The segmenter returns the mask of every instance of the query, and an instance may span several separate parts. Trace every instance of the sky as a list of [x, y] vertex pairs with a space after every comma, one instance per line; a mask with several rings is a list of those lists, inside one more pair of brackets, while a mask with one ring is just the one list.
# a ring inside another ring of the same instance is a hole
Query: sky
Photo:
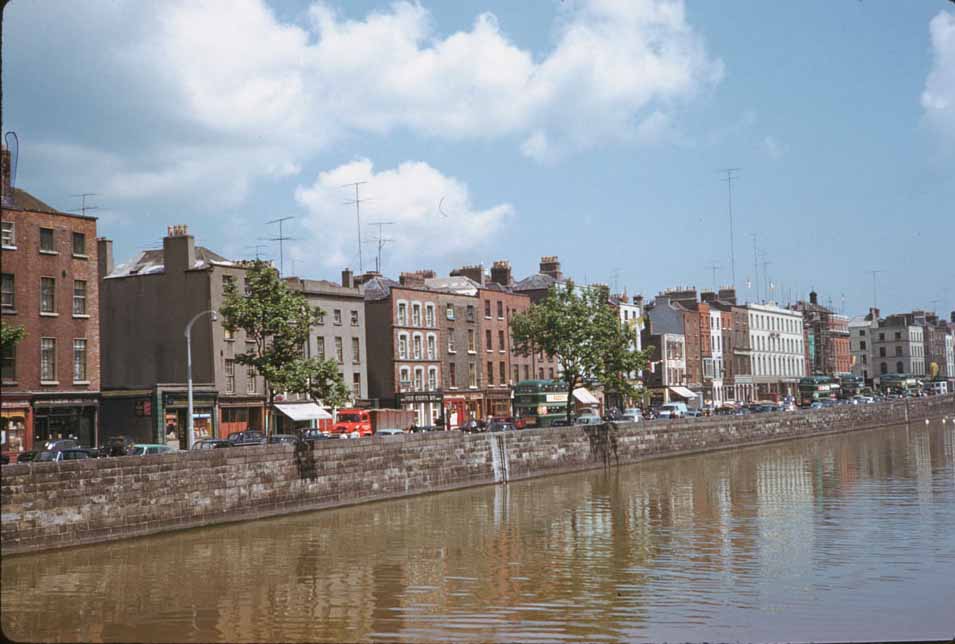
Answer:
[[[311, 278], [337, 279], [343, 267], [374, 269], [380, 221], [384, 274], [428, 268], [445, 275], [453, 267], [509, 259], [518, 278], [536, 271], [541, 255], [558, 255], [565, 275], [651, 298], [667, 287], [736, 284], [741, 300], [765, 299], [805, 298], [812, 287], [837, 310], [857, 315], [876, 302], [883, 312], [925, 308], [945, 314], [955, 308], [955, 4], [944, 0], [805, 0], [800, 2], [629, 0], [410, 3], [241, 0], [201, 1], [92, 0], [84, 3], [14, 0], [3, 12], [3, 131], [15, 130], [20, 142], [16, 184], [58, 209], [79, 210], [79, 193], [92, 193], [101, 235], [113, 239], [117, 262], [159, 245], [168, 225], [187, 224], [199, 243], [230, 258], [279, 257], [277, 219], [285, 217], [284, 272]], [[732, 248], [725, 168], [734, 168]], [[361, 225], [356, 221], [354, 181], [359, 183]]]

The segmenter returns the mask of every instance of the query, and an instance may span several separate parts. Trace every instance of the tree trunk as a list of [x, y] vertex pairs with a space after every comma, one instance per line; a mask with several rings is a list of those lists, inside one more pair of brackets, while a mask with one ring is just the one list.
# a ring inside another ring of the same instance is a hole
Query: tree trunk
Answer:
[[574, 406], [573, 397], [573, 392], [576, 388], [576, 379], [574, 379], [569, 385], [567, 402], [566, 407], [566, 418], [568, 423], [572, 423], [572, 410]]
[[264, 411], [264, 424], [265, 434], [267, 438], [271, 436], [271, 419], [274, 397], [274, 390], [268, 385], [268, 390], [269, 394], [266, 408]]

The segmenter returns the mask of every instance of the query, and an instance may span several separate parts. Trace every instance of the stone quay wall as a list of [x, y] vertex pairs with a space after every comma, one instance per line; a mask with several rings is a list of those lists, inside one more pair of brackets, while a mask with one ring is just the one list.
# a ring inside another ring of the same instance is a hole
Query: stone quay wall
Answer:
[[748, 446], [768, 442], [946, 418], [955, 423], [955, 394], [887, 403], [785, 413], [522, 430], [517, 432], [468, 435], [457, 431], [366, 439], [320, 441], [311, 446], [273, 445], [55, 463], [28, 463], [3, 466], [0, 487], [3, 556], [97, 543], [171, 531], [549, 475], [635, 463], [645, 459]]

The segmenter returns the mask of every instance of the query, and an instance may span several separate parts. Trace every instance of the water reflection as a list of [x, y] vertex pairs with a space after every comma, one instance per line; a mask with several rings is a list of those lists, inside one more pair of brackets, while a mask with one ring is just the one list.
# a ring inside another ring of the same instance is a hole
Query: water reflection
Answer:
[[80, 641], [185, 641], [518, 640], [887, 639], [950, 637], [955, 625], [950, 615], [955, 599], [955, 428], [935, 425], [857, 433], [716, 454], [651, 462], [610, 472], [578, 474], [164, 536], [36, 556], [5, 558], [2, 568], [3, 630], [14, 639]]

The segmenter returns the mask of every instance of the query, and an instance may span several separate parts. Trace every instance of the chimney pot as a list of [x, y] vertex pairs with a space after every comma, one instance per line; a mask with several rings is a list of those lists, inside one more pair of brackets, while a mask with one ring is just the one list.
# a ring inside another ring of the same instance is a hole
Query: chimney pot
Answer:
[[346, 288], [354, 288], [354, 283], [353, 274], [350, 268], [345, 268], [341, 274], [341, 285]]

